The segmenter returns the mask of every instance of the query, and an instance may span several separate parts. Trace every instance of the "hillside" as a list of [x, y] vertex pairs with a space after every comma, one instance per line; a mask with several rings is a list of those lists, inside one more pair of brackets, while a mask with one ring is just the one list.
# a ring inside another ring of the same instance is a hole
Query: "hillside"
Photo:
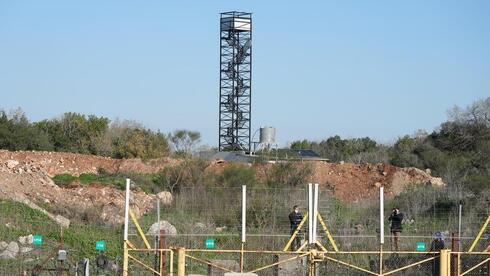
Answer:
[[[102, 171], [106, 173], [118, 173], [122, 172], [143, 174], [156, 173], [165, 168], [180, 164], [180, 160], [167, 158], [144, 161], [137, 159], [114, 159], [103, 157], [70, 153], [48, 152], [20, 152], [0, 151], [0, 178], [2, 182], [0, 188], [0, 198], [26, 203], [31, 206], [37, 206], [41, 211], [40, 205], [47, 205], [56, 213], [63, 209], [62, 214], [73, 212], [86, 212], [97, 208], [99, 217], [103, 221], [113, 224], [121, 223], [123, 218], [124, 194], [120, 187], [109, 185], [102, 185], [96, 182], [83, 185], [77, 183], [60, 187], [54, 183], [51, 177], [62, 174], [79, 175], [89, 173], [95, 174]], [[440, 179], [432, 177], [426, 172], [413, 168], [400, 168], [390, 165], [376, 164], [329, 163], [319, 162], [314, 164], [299, 163], [294, 165], [300, 169], [306, 166], [311, 166], [312, 173], [308, 180], [319, 184], [334, 196], [345, 202], [355, 202], [377, 198], [378, 187], [384, 186], [389, 197], [399, 194], [408, 184], [428, 184], [440, 186], [444, 185]], [[154, 207], [157, 195], [148, 194], [138, 189], [133, 192], [134, 197], [132, 203], [135, 211], [138, 216], [146, 213]], [[209, 162], [205, 171], [207, 173], [220, 171], [231, 164], [223, 162]], [[259, 178], [268, 172], [273, 164], [255, 164], [254, 168]], [[60, 216], [48, 214], [62, 224], [69, 223]], [[164, 192], [158, 196], [168, 203], [171, 195]]]

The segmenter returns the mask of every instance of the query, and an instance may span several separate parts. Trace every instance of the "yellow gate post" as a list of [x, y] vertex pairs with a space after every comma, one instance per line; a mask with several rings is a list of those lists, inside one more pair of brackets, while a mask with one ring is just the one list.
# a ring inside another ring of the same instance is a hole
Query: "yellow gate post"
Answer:
[[314, 250], [310, 250], [310, 253], [308, 257], [309, 263], [309, 276], [315, 276], [316, 274], [315, 269], [316, 271], [316, 265], [314, 257]]
[[444, 249], [440, 251], [440, 276], [451, 276], [451, 250], [445, 249]]
[[487, 228], [490, 223], [490, 216], [489, 214], [484, 224], [481, 228], [477, 236], [471, 245], [469, 250], [468, 251], [468, 252], [472, 252], [475, 247], [483, 234]]
[[299, 225], [298, 225], [296, 229], [293, 233], [283, 250], [284, 252], [288, 251], [293, 241], [296, 237], [301, 229], [303, 225], [307, 220], [308, 216], [308, 213], [306, 213]]
[[185, 248], [178, 248], [177, 251], [178, 263], [177, 272], [177, 276], [185, 276]]
[[123, 276], [127, 276], [128, 274], [128, 247], [126, 241], [124, 241], [123, 248]]

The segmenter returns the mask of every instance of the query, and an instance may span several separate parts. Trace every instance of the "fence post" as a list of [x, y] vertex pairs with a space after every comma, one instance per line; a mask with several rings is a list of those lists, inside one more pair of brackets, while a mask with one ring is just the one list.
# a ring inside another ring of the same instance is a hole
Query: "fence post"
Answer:
[[379, 274], [383, 276], [383, 255], [384, 235], [384, 187], [380, 187], [379, 192], [379, 206], [380, 226], [380, 230], [379, 232], [380, 234], [379, 239], [380, 237], [379, 257]]
[[185, 248], [179, 248], [177, 249], [178, 259], [177, 276], [185, 276]]
[[128, 276], [128, 259], [129, 255], [127, 242], [125, 241], [124, 240], [123, 249], [123, 276]]
[[128, 274], [128, 258], [129, 256], [128, 247], [127, 240], [128, 242], [129, 221], [129, 211], [130, 189], [130, 184], [131, 182], [129, 178], [127, 178], [126, 181], [125, 203], [125, 210], [124, 227], [124, 231], [123, 258], [123, 276], [127, 276]]
[[310, 254], [308, 256], [309, 263], [308, 264], [308, 275], [311, 276], [316, 276], [316, 264], [314, 259], [314, 255], [313, 251], [310, 251]]
[[440, 276], [451, 276], [451, 250], [447, 249], [444, 249], [440, 251]]
[[459, 234], [457, 236], [453, 233], [452, 232], [451, 247], [452, 252], [451, 257], [451, 270], [452, 276], [459, 276], [461, 272], [460, 259], [460, 246], [459, 248], [460, 243]]
[[[160, 276], [165, 276], [166, 269], [166, 263], [165, 265], [166, 259], [166, 255], [165, 251], [161, 250], [160, 250], [159, 259], [159, 266]], [[162, 229], [160, 229], [159, 238], [159, 249], [164, 249], [166, 248], [166, 242], [165, 237], [166, 231]]]
[[170, 255], [169, 262], [170, 263], [169, 268], [169, 274], [170, 276], [174, 276], [174, 251], [172, 250], [169, 251]]
[[313, 218], [314, 214], [313, 207], [313, 188], [312, 183], [309, 183], [308, 186], [308, 215], [309, 213], [308, 222], [308, 245], [310, 246], [313, 242]]

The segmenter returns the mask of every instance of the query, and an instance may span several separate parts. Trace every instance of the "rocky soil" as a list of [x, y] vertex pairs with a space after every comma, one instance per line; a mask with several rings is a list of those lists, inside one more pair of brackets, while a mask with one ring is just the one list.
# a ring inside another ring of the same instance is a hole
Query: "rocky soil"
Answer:
[[[79, 212], [93, 211], [104, 221], [111, 224], [117, 224], [123, 222], [124, 198], [124, 192], [113, 187], [94, 184], [82, 186], [78, 185], [62, 188], [54, 184], [50, 177], [57, 174], [68, 173], [74, 175], [78, 175], [82, 173], [96, 173], [103, 170], [109, 173], [124, 172], [151, 173], [157, 172], [167, 166], [174, 166], [181, 161], [168, 158], [151, 160], [144, 162], [139, 159], [125, 159], [121, 160], [82, 154], [50, 152], [13, 152], [0, 150], [0, 198], [4, 198], [22, 202], [45, 213], [64, 227], [69, 226], [69, 220], [59, 215], [52, 214], [40, 207], [45, 204]], [[323, 189], [330, 191], [332, 195], [346, 202], [358, 202], [362, 200], [378, 198], [378, 187], [384, 186], [388, 197], [398, 194], [409, 184], [444, 186], [440, 178], [431, 177], [430, 173], [413, 168], [400, 168], [385, 164], [361, 164], [343, 163], [313, 162], [308, 164], [313, 168], [313, 174], [310, 181], [321, 185]], [[172, 200], [172, 195], [166, 191], [156, 195], [151, 195], [135, 190], [132, 194], [131, 202], [133, 210], [138, 217], [153, 208], [158, 199], [165, 204], [170, 204]], [[223, 161], [211, 161], [205, 172], [221, 170], [230, 164]], [[259, 171], [267, 170], [272, 164], [259, 164]], [[304, 166], [308, 163], [298, 163], [297, 166]]]
[[31, 172], [28, 170], [41, 171], [50, 176], [66, 173], [77, 176], [83, 173], [98, 173], [101, 169], [109, 173], [126, 172], [152, 173], [157, 172], [165, 167], [180, 163], [179, 159], [164, 158], [149, 160], [144, 162], [140, 159], [114, 159], [106, 157], [62, 152], [26, 151], [18, 151], [14, 152], [5, 150], [0, 150], [0, 163], [5, 164], [10, 160], [18, 162], [21, 166], [17, 168], [17, 173], [22, 173], [21, 169], [26, 169], [25, 172]]
[[16, 241], [12, 241], [8, 242], [4, 241], [0, 241], [0, 259], [13, 259], [17, 257], [17, 256], [21, 254], [25, 254], [30, 252], [34, 249], [31, 246], [33, 242], [33, 238], [32, 234], [27, 236], [22, 236], [18, 238], [18, 242]]
[[369, 164], [333, 163], [319, 162], [313, 164], [313, 168], [314, 174], [311, 181], [318, 183], [327, 189], [330, 190], [333, 196], [348, 202], [358, 202], [365, 199], [377, 199], [379, 194], [379, 187], [383, 186], [387, 197], [392, 197], [402, 192], [407, 186], [412, 184], [421, 185], [431, 185], [441, 187], [445, 185], [441, 178], [433, 177], [428, 172], [415, 168], [401, 168], [386, 164]]
[[[107, 158], [67, 153], [29, 152], [15, 152], [1, 151], [0, 156], [0, 198], [9, 199], [27, 204], [32, 208], [39, 210], [45, 213], [63, 227], [69, 227], [69, 220], [59, 215], [54, 215], [39, 206], [45, 203], [60, 209], [73, 210], [80, 213], [90, 211], [99, 215], [100, 219], [110, 224], [118, 224], [123, 222], [124, 216], [124, 204], [125, 196], [124, 192], [113, 187], [97, 185], [73, 186], [69, 188], [62, 188], [58, 186], [51, 180], [50, 175], [61, 173], [70, 173], [74, 175], [82, 173], [95, 172], [102, 168], [110, 172], [116, 172], [124, 169], [147, 172], [158, 171], [165, 160], [155, 160], [147, 164], [139, 160], [116, 160]], [[132, 191], [131, 206], [134, 213], [138, 217], [154, 208], [157, 200], [161, 200], [165, 204], [171, 204], [172, 196], [167, 192], [163, 192], [157, 195], [149, 195], [141, 191]]]

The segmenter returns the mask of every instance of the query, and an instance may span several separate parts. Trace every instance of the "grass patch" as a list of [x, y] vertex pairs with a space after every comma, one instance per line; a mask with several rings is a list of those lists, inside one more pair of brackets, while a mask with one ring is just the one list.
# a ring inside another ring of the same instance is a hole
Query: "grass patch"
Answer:
[[[0, 200], [0, 240], [8, 242], [13, 241], [17, 241], [18, 237], [31, 234], [36, 235], [42, 235], [44, 239], [43, 245], [34, 249], [38, 252], [47, 253], [56, 248], [60, 240], [61, 230], [59, 226], [42, 212], [32, 209], [24, 204], [7, 200]], [[112, 258], [122, 255], [122, 226], [107, 226], [86, 224], [73, 221], [69, 228], [63, 230], [63, 236], [65, 248], [69, 251], [69, 255], [72, 261], [83, 259], [85, 257], [93, 258], [98, 254], [95, 249], [95, 242], [98, 240], [105, 240], [107, 245], [106, 255]]]
[[58, 186], [62, 186], [67, 185], [77, 180], [78, 178], [75, 176], [70, 175], [72, 174], [59, 174], [52, 177], [52, 179]]

